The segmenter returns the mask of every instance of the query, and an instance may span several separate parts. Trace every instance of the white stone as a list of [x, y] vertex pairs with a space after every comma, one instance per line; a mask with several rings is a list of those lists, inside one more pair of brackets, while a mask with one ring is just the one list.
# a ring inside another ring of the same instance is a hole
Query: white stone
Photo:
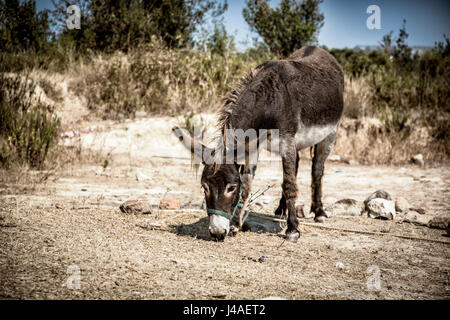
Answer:
[[424, 161], [423, 156], [422, 154], [416, 154], [418, 155], [414, 155], [411, 159], [411, 160], [414, 164], [418, 164], [418, 165], [422, 166], [424, 165]]
[[371, 218], [378, 218], [391, 220], [395, 218], [396, 214], [395, 207], [395, 202], [391, 200], [389, 200], [378, 198], [376, 198], [371, 200], [366, 204], [366, 208], [368, 212], [368, 216]]
[[338, 155], [332, 155], [328, 157], [328, 160], [336, 162], [340, 162], [341, 161], [341, 157]]
[[396, 200], [395, 204], [395, 208], [397, 212], [401, 212], [406, 213], [408, 212], [410, 207], [408, 202], [405, 198], [401, 197], [398, 197]]

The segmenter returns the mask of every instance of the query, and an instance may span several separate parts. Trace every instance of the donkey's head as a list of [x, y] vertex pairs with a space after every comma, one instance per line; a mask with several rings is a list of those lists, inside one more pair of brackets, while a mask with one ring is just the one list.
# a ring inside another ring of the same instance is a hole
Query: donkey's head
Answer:
[[187, 135], [179, 127], [175, 127], [171, 130], [176, 135], [186, 148], [190, 150], [197, 159], [201, 159], [204, 166], [201, 178], [201, 185], [204, 191], [207, 210], [209, 217], [209, 232], [211, 236], [218, 240], [223, 240], [230, 231], [231, 226], [240, 226], [240, 216], [244, 201], [243, 191], [244, 183], [241, 172], [242, 166], [234, 163], [230, 164], [217, 164], [214, 160], [214, 150], [204, 145]]

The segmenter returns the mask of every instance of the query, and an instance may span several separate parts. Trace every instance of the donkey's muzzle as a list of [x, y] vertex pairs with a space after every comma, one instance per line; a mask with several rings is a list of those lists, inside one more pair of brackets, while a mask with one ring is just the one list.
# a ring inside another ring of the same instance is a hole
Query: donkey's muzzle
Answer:
[[212, 237], [218, 240], [223, 240], [226, 236], [228, 234], [230, 227], [229, 220], [225, 217], [213, 214], [211, 216], [210, 214], [209, 228], [209, 232]]

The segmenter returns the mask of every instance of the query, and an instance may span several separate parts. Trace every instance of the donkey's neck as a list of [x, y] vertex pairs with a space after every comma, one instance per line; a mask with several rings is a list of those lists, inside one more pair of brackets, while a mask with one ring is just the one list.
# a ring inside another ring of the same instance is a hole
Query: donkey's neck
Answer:
[[260, 113], [265, 111], [255, 109], [255, 102], [256, 98], [254, 93], [247, 90], [253, 81], [257, 81], [256, 76], [260, 73], [263, 68], [259, 65], [255, 70], [251, 71], [247, 76], [242, 79], [240, 84], [232, 91], [228, 95], [222, 108], [219, 113], [219, 127], [222, 133], [227, 129], [241, 129], [246, 130], [251, 128], [257, 130], [260, 125], [260, 120], [264, 117]]

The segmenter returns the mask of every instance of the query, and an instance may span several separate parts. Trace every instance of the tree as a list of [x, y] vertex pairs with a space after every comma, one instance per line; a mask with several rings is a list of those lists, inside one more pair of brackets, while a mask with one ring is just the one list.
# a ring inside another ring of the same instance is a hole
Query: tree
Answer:
[[390, 31], [388, 34], [384, 35], [380, 44], [381, 45], [383, 54], [387, 55], [391, 57], [396, 66], [405, 70], [410, 70], [412, 67], [412, 48], [408, 46], [407, 42], [406, 42], [409, 35], [406, 31], [406, 20], [403, 20], [403, 24], [400, 30], [397, 38], [393, 38], [393, 31]]
[[38, 13], [36, 11], [36, 3], [34, 0], [26, 1], [12, 0], [4, 1], [0, 0], [0, 50], [4, 52], [11, 52], [21, 50], [32, 50], [37, 52], [46, 46], [50, 36], [48, 11], [44, 10]]
[[387, 55], [385, 56], [390, 56], [392, 52], [393, 42], [393, 31], [388, 32], [390, 33], [384, 35], [380, 43], [380, 45], [382, 49], [383, 54]]
[[205, 21], [207, 14], [210, 14], [212, 18], [216, 18], [222, 15], [227, 10], [228, 5], [226, 0], [222, 3], [210, 0], [156, 0], [146, 5], [146, 10], [151, 13], [151, 17], [155, 22], [158, 33], [170, 47], [185, 47], [193, 42], [193, 35], [197, 30]]
[[399, 35], [397, 39], [396, 40], [396, 46], [393, 52], [393, 57], [396, 62], [401, 66], [408, 68], [412, 67], [411, 66], [412, 60], [411, 58], [412, 50], [408, 45], [406, 41], [409, 35], [406, 31], [406, 20], [403, 20], [403, 24], [401, 29], [399, 31]]
[[56, 8], [53, 12], [54, 20], [62, 29], [62, 36], [68, 36], [74, 39], [78, 48], [84, 43], [87, 48], [110, 51], [119, 50], [125, 51], [141, 43], [149, 41], [152, 35], [156, 35], [162, 38], [170, 48], [186, 47], [191, 43], [193, 34], [204, 21], [207, 14], [216, 17], [222, 14], [227, 8], [227, 2], [220, 3], [210, 0], [156, 0], [152, 1], [134, 0], [79, 0], [74, 4], [80, 5], [81, 13], [81, 30], [68, 30], [64, 28], [66, 16], [66, 11], [69, 1], [65, 0], [51, 0]]
[[324, 16], [319, 10], [319, 6], [324, 0], [305, 0], [301, 1], [289, 0], [281, 0], [280, 5], [272, 9], [269, 5], [267, 0], [246, 0], [247, 8], [243, 8], [243, 16], [253, 31], [256, 31], [263, 39], [266, 44], [274, 53], [286, 56], [305, 45], [317, 42], [317, 36], [324, 23]]
[[204, 26], [201, 27], [201, 31], [198, 35], [196, 41], [196, 46], [200, 51], [205, 52], [208, 50], [210, 50], [212, 54], [220, 55], [224, 57], [228, 55], [236, 50], [234, 36], [229, 34], [226, 29], [222, 19], [212, 21], [214, 25]]
[[450, 54], [450, 40], [444, 33], [443, 38], [444, 36], [444, 41], [441, 41], [435, 42], [435, 47], [434, 45], [433, 51], [437, 52], [440, 55], [444, 57], [444, 58], [449, 56]]

